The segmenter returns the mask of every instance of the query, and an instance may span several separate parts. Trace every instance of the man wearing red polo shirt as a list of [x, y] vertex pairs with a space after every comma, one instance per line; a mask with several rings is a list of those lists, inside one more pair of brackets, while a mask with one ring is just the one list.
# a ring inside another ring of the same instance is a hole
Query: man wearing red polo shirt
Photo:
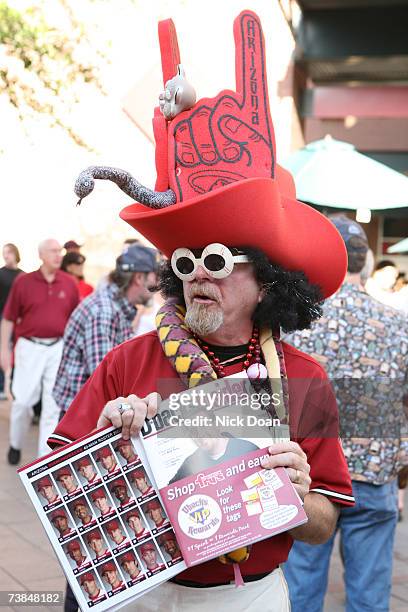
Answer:
[[48, 239], [39, 244], [39, 254], [42, 264], [38, 270], [18, 277], [13, 285], [4, 309], [0, 332], [1, 340], [0, 360], [4, 371], [10, 370], [12, 359], [9, 342], [13, 332], [18, 339], [15, 348], [15, 357], [12, 390], [14, 400], [12, 404], [10, 424], [10, 446], [8, 454], [8, 462], [14, 465], [20, 462], [22, 448], [31, 420], [32, 406], [36, 404], [42, 395], [42, 411], [40, 420], [38, 454], [43, 455], [50, 451], [46, 443], [48, 437], [58, 422], [59, 410], [52, 396], [52, 391], [62, 352], [62, 338], [67, 320], [79, 301], [78, 291], [74, 280], [67, 274], [59, 270], [61, 259], [61, 246], [56, 240]]

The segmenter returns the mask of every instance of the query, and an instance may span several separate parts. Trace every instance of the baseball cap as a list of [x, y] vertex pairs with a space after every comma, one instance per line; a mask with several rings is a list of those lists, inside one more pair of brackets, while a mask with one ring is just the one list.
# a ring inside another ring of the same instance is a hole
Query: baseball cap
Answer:
[[143, 544], [140, 548], [140, 549], [142, 553], [149, 550], [156, 550], [155, 545], [152, 543], [148, 543], [150, 542]]
[[126, 516], [126, 521], [128, 522], [131, 517], [141, 518], [140, 517], [140, 512], [137, 510], [131, 510]]
[[81, 576], [80, 581], [81, 587], [85, 582], [90, 581], [95, 581], [95, 577], [93, 573], [89, 572], [87, 572]]
[[146, 505], [146, 510], [148, 511], [156, 509], [161, 509], [161, 506], [158, 500], [151, 500], [153, 501], [149, 501]]
[[56, 474], [55, 476], [56, 480], [60, 480], [62, 476], [73, 476], [73, 474], [69, 467], [64, 467], [60, 469], [59, 469]]
[[106, 526], [107, 531], [110, 532], [114, 531], [120, 528], [120, 526], [117, 520], [111, 520]]
[[110, 571], [116, 571], [117, 569], [114, 563], [112, 562], [108, 562], [104, 564], [101, 569], [101, 574], [103, 575], [105, 572]]
[[159, 543], [162, 544], [167, 541], [173, 541], [177, 542], [176, 538], [173, 532], [171, 531], [170, 531], [163, 534], [159, 537]]
[[54, 511], [53, 511], [50, 516], [51, 521], [53, 521], [57, 518], [63, 518], [67, 519], [67, 516], [64, 510], [62, 509], [58, 509]]
[[137, 244], [133, 244], [126, 249], [116, 260], [116, 270], [123, 272], [156, 272], [159, 261], [159, 255], [157, 250]]
[[91, 531], [87, 536], [87, 539], [88, 543], [96, 539], [102, 540], [102, 536], [100, 532], [97, 530], [93, 530], [95, 531]]
[[67, 548], [68, 552], [72, 552], [77, 549], [80, 549], [80, 543], [76, 540], [73, 541], [68, 543]]
[[76, 463], [76, 467], [78, 470], [82, 467], [85, 467], [92, 464], [89, 458], [85, 457], [83, 458], [82, 458]]
[[136, 560], [134, 553], [130, 552], [126, 552], [120, 559], [120, 563], [121, 565], [125, 562], [137, 561]]
[[334, 224], [344, 241], [348, 252], [362, 252], [367, 251], [369, 247], [366, 233], [360, 224], [343, 214], [338, 214], [329, 216], [329, 220]]
[[133, 480], [137, 478], [142, 479], [142, 478], [146, 479], [146, 475], [143, 469], [137, 469], [135, 470], [129, 474], [130, 478], [133, 479]]
[[78, 498], [72, 505], [73, 509], [77, 508], [75, 507], [83, 506], [87, 507], [87, 503], [85, 500], [85, 498], [81, 497], [82, 498]]
[[96, 455], [96, 459], [97, 461], [101, 461], [102, 457], [107, 457], [113, 455], [113, 451], [109, 448], [111, 447], [105, 447], [97, 451]]
[[115, 449], [118, 450], [123, 447], [130, 446], [132, 446], [132, 443], [130, 439], [126, 440], [122, 438], [120, 438], [116, 443], [115, 445]]
[[107, 498], [107, 496], [103, 488], [101, 488], [91, 493], [91, 497], [94, 502], [98, 499], [105, 498]]
[[38, 492], [41, 488], [53, 486], [53, 484], [50, 478], [46, 476], [38, 480], [36, 484]]
[[66, 249], [75, 248], [81, 248], [83, 245], [78, 244], [77, 242], [73, 240], [70, 240], [65, 243], [64, 243], [63, 247]]
[[127, 488], [126, 484], [123, 478], [120, 478], [116, 480], [111, 484], [111, 490], [113, 490], [117, 488], [118, 487], [123, 487]]

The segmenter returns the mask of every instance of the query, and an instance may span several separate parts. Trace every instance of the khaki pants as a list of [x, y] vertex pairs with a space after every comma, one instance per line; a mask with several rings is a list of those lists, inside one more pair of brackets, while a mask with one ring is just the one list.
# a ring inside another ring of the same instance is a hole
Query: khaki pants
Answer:
[[195, 588], [179, 586], [170, 582], [164, 583], [155, 589], [122, 608], [121, 611], [146, 612], [212, 612], [216, 609], [222, 612], [290, 612], [290, 605], [287, 585], [282, 571], [279, 567], [269, 575], [259, 581], [247, 583], [242, 587], [237, 588], [234, 584], [230, 585], [208, 588]]

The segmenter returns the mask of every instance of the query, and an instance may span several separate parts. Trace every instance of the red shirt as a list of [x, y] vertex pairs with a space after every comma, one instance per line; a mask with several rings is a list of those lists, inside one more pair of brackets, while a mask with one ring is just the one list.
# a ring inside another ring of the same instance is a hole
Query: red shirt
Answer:
[[[335, 399], [323, 368], [318, 362], [289, 345], [282, 343], [289, 384], [291, 437], [299, 443], [306, 454], [311, 467], [310, 476], [312, 480], [310, 490], [327, 496], [331, 501], [344, 505], [353, 505], [352, 488], [347, 466], [339, 439], [332, 431], [330, 435], [310, 435], [318, 431], [321, 421], [332, 423], [332, 429], [336, 430], [338, 417]], [[78, 394], [48, 442], [51, 446], [65, 444], [91, 432], [95, 427], [100, 413], [107, 401], [132, 394], [143, 397], [157, 389], [158, 381], [178, 378], [177, 374], [165, 356], [156, 332], [151, 332], [127, 341], [110, 351]], [[287, 532], [252, 545], [249, 559], [240, 567], [243, 575], [266, 573], [287, 559], [293, 540]], [[234, 580], [232, 565], [223, 565], [216, 559], [186, 570], [179, 578], [202, 583], [216, 583]]]
[[3, 318], [13, 322], [16, 326], [16, 335], [24, 337], [55, 338], [63, 336], [66, 323], [79, 301], [78, 289], [76, 283], [68, 273], [58, 270], [53, 281], [49, 284], [40, 270], [20, 275], [16, 278], [9, 295], [3, 313]]
[[94, 290], [93, 286], [87, 283], [84, 280], [80, 279], [77, 284], [80, 298], [80, 300], [84, 299], [86, 297], [91, 294]]

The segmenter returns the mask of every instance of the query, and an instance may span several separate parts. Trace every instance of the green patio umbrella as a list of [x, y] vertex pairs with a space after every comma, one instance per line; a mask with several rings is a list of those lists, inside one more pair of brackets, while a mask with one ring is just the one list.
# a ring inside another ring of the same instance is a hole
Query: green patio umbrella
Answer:
[[297, 151], [281, 162], [283, 167], [289, 170], [293, 176], [296, 184], [297, 198], [302, 201], [320, 206], [356, 210], [360, 209], [379, 210], [408, 207], [408, 178], [402, 174], [356, 151], [353, 145], [326, 136], [323, 140], [316, 141]]
[[408, 238], [406, 238], [391, 246], [387, 249], [387, 253], [403, 253], [408, 252]]

